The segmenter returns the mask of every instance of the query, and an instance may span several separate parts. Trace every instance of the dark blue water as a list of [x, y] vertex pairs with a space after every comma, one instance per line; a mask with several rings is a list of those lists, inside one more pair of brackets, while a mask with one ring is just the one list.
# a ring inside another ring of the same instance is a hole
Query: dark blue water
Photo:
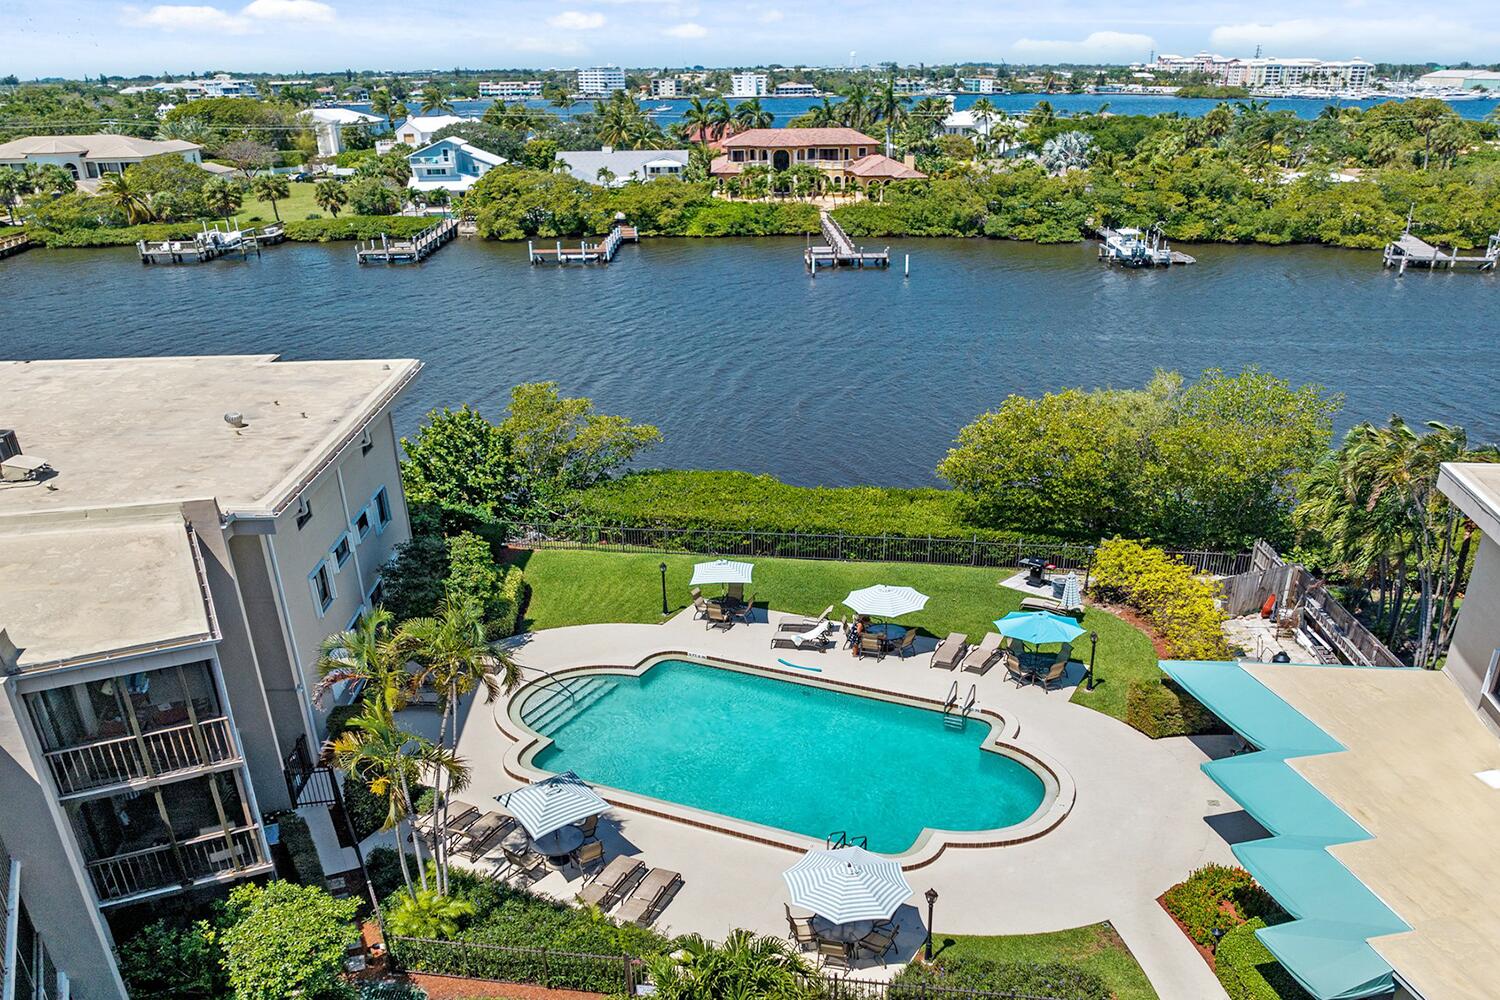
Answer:
[[[1110, 113], [1122, 115], [1177, 114], [1186, 117], [1201, 117], [1224, 101], [1218, 99], [1122, 94], [1055, 94], [965, 95], [955, 97], [955, 108], [968, 108], [981, 96], [987, 96], [1001, 112], [1016, 113], [1027, 111], [1044, 99], [1062, 116], [1097, 112], [1107, 107]], [[1366, 100], [1269, 99], [1265, 102], [1271, 111], [1289, 110], [1304, 119], [1314, 119], [1330, 103], [1343, 107], [1369, 108], [1384, 101]], [[762, 98], [762, 105], [774, 114], [776, 126], [783, 126], [821, 101], [813, 98]], [[680, 122], [689, 103], [686, 99], [641, 98], [640, 104], [649, 111], [662, 107], [669, 108], [652, 115], [664, 127]], [[1483, 119], [1500, 104], [1500, 99], [1456, 101], [1451, 105], [1461, 117], [1477, 120]], [[478, 118], [494, 102], [487, 100], [454, 101], [454, 114]], [[525, 103], [565, 117], [590, 111], [593, 102], [579, 102], [563, 112], [540, 100]], [[349, 105], [360, 110], [368, 110], [368, 105]], [[730, 105], [741, 103], [736, 99]]]
[[[806, 275], [800, 239], [698, 240], [649, 238], [605, 268], [529, 266], [524, 245], [458, 240], [418, 267], [359, 267], [351, 244], [275, 246], [248, 262], [222, 260], [199, 266], [142, 268], [132, 250], [33, 250], [0, 263], [0, 358], [275, 352], [293, 358], [416, 356], [428, 364], [396, 416], [405, 432], [431, 407], [467, 402], [496, 415], [513, 383], [553, 378], [567, 394], [592, 396], [604, 410], [661, 425], [666, 440], [650, 457], [658, 465], [764, 470], [797, 483], [926, 485], [958, 428], [1011, 393], [1035, 394], [1065, 386], [1140, 385], [1157, 369], [1262, 366], [1295, 381], [1317, 381], [1348, 396], [1340, 426], [1397, 412], [1412, 420], [1440, 419], [1464, 424], [1477, 439], [1500, 440], [1500, 345], [1494, 323], [1500, 276], [1467, 271], [1394, 275], [1375, 253], [1308, 247], [1192, 247], [1199, 264], [1151, 272], [1113, 270], [1097, 262], [1093, 243], [1050, 247], [986, 240], [906, 240], [893, 244], [893, 270]], [[902, 278], [900, 263], [910, 253], [911, 277]]]

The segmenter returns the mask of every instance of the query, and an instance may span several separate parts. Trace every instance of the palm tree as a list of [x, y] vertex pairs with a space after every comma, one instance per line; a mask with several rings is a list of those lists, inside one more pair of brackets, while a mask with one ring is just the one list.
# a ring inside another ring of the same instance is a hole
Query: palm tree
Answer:
[[689, 935], [676, 942], [676, 951], [646, 959], [646, 966], [658, 996], [665, 1000], [700, 1000], [704, 998], [756, 998], [760, 1000], [810, 1000], [820, 995], [811, 968], [783, 939], [757, 935], [738, 928], [730, 932], [722, 944], [716, 945], [697, 935]]
[[254, 178], [250, 185], [258, 201], [271, 203], [276, 221], [281, 221], [277, 204], [278, 200], [284, 200], [290, 196], [289, 180], [285, 175], [277, 174], [263, 174]]
[[426, 939], [451, 939], [457, 934], [464, 918], [474, 914], [475, 908], [469, 901], [440, 894], [429, 888], [406, 894], [395, 907], [385, 914], [387, 931], [395, 936]]
[[391, 92], [385, 88], [377, 88], [371, 95], [371, 110], [373, 114], [384, 117], [389, 128], [393, 124], [392, 117], [395, 106]]
[[734, 122], [742, 129], [763, 129], [770, 128], [774, 123], [774, 116], [772, 112], [763, 107], [759, 98], [751, 98], [740, 102], [733, 109]]
[[863, 83], [856, 81], [842, 91], [843, 100], [839, 103], [840, 119], [844, 125], [851, 128], [862, 130], [868, 126], [870, 114], [870, 94], [868, 89]]
[[336, 218], [343, 206], [347, 204], [349, 199], [345, 184], [336, 179], [331, 178], [318, 182], [314, 189], [314, 200], [319, 207]]
[[739, 178], [741, 191], [749, 198], [764, 198], [769, 191], [772, 174], [771, 167], [763, 162], [747, 165], [742, 171]]
[[420, 95], [420, 110], [422, 114], [447, 113], [453, 110], [451, 103], [443, 93], [436, 83], [425, 86]]
[[29, 180], [23, 171], [15, 168], [0, 168], [0, 203], [5, 204], [10, 223], [15, 224], [17, 220], [15, 210], [22, 196], [32, 190]]
[[391, 107], [391, 114], [398, 118], [405, 119], [410, 117], [410, 112], [408, 107], [404, 101], [399, 100]]
[[689, 99], [688, 107], [683, 111], [683, 118], [678, 127], [679, 135], [688, 140], [706, 143], [710, 139], [712, 131], [716, 123], [714, 112], [711, 105], [705, 105], [699, 97], [695, 95]]
[[822, 184], [824, 177], [823, 171], [809, 163], [804, 162], [792, 164], [784, 173], [784, 177], [794, 197], [811, 197], [817, 194]]
[[212, 177], [204, 185], [202, 191], [205, 206], [211, 215], [226, 218], [238, 211], [243, 202], [243, 186], [226, 177]]
[[826, 95], [821, 98], [821, 103], [810, 108], [803, 116], [810, 127], [832, 127], [841, 124], [841, 113], [839, 105], [832, 102]]
[[99, 194], [105, 199], [106, 203], [124, 213], [128, 223], [132, 225], [150, 221], [152, 217], [150, 192], [146, 191], [144, 185], [139, 183], [128, 169], [122, 172], [108, 174], [99, 185]]
[[726, 99], [722, 96], [714, 98], [710, 103], [709, 107], [715, 139], [721, 139], [736, 131], [734, 114]]
[[870, 110], [873, 118], [884, 121], [886, 140], [885, 144], [887, 156], [892, 154], [894, 133], [905, 118], [906, 105], [910, 102], [910, 98], [897, 92], [894, 76], [889, 76], [880, 85], [874, 93]]
[[615, 173], [606, 166], [601, 166], [596, 172], [596, 182], [603, 187], [611, 187], [616, 179]]
[[[450, 590], [439, 603], [435, 616], [408, 620], [398, 630], [396, 647], [415, 661], [418, 667], [415, 684], [432, 689], [443, 703], [437, 742], [439, 749], [448, 747], [449, 721], [453, 721], [455, 743], [459, 700], [482, 687], [488, 704], [503, 690], [512, 693], [521, 682], [520, 667], [508, 653], [491, 648], [481, 605], [473, 599]], [[446, 830], [448, 789], [442, 787], [440, 774], [433, 805], [433, 823], [436, 833], [439, 891], [447, 892]]]
[[986, 97], [980, 97], [969, 108], [971, 116], [981, 134], [988, 135], [990, 125], [998, 113], [996, 106]]
[[[394, 615], [382, 607], [376, 607], [360, 616], [351, 629], [329, 635], [322, 641], [315, 667], [321, 677], [313, 691], [313, 700], [319, 703], [336, 684], [356, 684], [368, 689], [363, 699], [379, 705], [389, 712], [399, 711], [407, 704], [414, 680], [395, 641]], [[326, 184], [338, 185], [342, 203], [348, 200], [338, 181], [324, 181], [319, 184], [319, 190]]]
[[72, 174], [62, 165], [54, 163], [45, 164], [28, 164], [25, 169], [25, 176], [32, 192], [45, 196], [56, 196], [74, 191], [78, 185]]
[[1045, 142], [1040, 152], [1039, 159], [1043, 166], [1051, 173], [1062, 174], [1070, 170], [1086, 168], [1091, 160], [1094, 146], [1092, 137], [1082, 131], [1070, 131], [1054, 137]]

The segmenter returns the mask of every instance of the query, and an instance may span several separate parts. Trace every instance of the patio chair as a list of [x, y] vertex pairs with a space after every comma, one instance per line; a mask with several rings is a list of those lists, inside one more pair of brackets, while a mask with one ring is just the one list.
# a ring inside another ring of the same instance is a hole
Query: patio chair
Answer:
[[1002, 654], [1002, 661], [1006, 669], [1008, 678], [1014, 682], [1019, 687], [1029, 685], [1034, 679], [1033, 675], [1025, 669], [1019, 658], [1007, 652]]
[[963, 671], [985, 674], [999, 657], [1001, 652], [1001, 635], [996, 632], [988, 632], [977, 646], [972, 647], [962, 660], [961, 666]]
[[821, 626], [805, 631], [789, 631], [784, 629], [778, 630], [771, 640], [771, 648], [792, 648], [825, 650], [831, 642], [827, 630], [828, 624], [825, 620]]
[[698, 599], [702, 597], [702, 593], [701, 588], [695, 586], [690, 589], [690, 596], [695, 603]]
[[876, 656], [878, 660], [883, 660], [886, 650], [886, 641], [883, 633], [865, 632], [860, 635], [856, 652], [856, 656], [861, 658], [868, 653]]
[[739, 603], [743, 602], [744, 596], [744, 587], [743, 583], [729, 583], [726, 588], [726, 601], [730, 603]]
[[1045, 690], [1049, 690], [1054, 683], [1060, 683], [1064, 677], [1071, 657], [1071, 643], [1064, 643], [1059, 651], [1057, 658], [1045, 672], [1039, 672], [1035, 677], [1035, 681], [1042, 684]]
[[777, 622], [778, 631], [787, 632], [803, 632], [812, 631], [827, 624], [830, 616], [835, 608], [830, 604], [818, 617], [796, 616], [785, 616]]
[[850, 967], [849, 954], [849, 947], [846, 943], [837, 941], [818, 940], [817, 953], [825, 969], [831, 969], [848, 971]]
[[730, 613], [724, 609], [721, 605], [711, 603], [707, 605], [705, 616], [707, 629], [718, 628], [730, 629], [733, 624], [733, 619]]
[[734, 610], [731, 614], [732, 618], [740, 620], [747, 624], [751, 623], [753, 617], [755, 604], [755, 596], [753, 592], [748, 601]]
[[956, 668], [968, 649], [967, 637], [964, 633], [952, 632], [934, 649], [930, 667], [951, 670]]
[[816, 948], [819, 940], [813, 926], [813, 919], [809, 917], [797, 917], [792, 914], [789, 905], [784, 903], [784, 908], [789, 929], [789, 939], [797, 946], [800, 951], [807, 951]]
[[[478, 807], [458, 799], [449, 799], [448, 804], [448, 816], [446, 830], [450, 838], [465, 831], [479, 819], [482, 814]], [[431, 813], [424, 813], [415, 824], [416, 830], [429, 835], [434, 818]]]
[[888, 921], [878, 925], [856, 943], [855, 948], [860, 951], [864, 951], [880, 961], [883, 967], [886, 963], [886, 956], [895, 946], [898, 929], [893, 922]]
[[622, 896], [627, 886], [642, 873], [644, 866], [639, 860], [618, 854], [599, 872], [591, 878], [577, 896], [583, 903], [607, 909]]
[[891, 651], [903, 659], [912, 654], [917, 636], [917, 629], [913, 627], [907, 629], [899, 640], [894, 643]]
[[707, 616], [708, 610], [711, 606], [701, 595], [693, 596], [692, 604], [694, 611], [694, 618], [702, 618]]
[[647, 926], [662, 911], [682, 885], [682, 878], [679, 873], [661, 868], [653, 868], [631, 892], [622, 904], [617, 916], [620, 921], [634, 923], [640, 926]]
[[595, 836], [596, 831], [600, 816], [596, 814], [588, 817], [573, 824], [581, 830], [585, 838], [591, 838]]
[[508, 879], [518, 874], [528, 881], [535, 881], [545, 873], [546, 860], [538, 853], [529, 849], [519, 852], [502, 845], [501, 850], [506, 873], [503, 878]]
[[603, 862], [604, 848], [602, 842], [597, 839], [588, 839], [571, 853], [571, 859], [581, 872], [589, 868], [600, 866]]

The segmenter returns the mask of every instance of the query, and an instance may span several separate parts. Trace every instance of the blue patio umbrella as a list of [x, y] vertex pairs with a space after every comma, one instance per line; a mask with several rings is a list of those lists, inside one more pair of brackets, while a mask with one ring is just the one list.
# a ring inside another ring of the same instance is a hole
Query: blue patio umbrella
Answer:
[[1013, 638], [1029, 645], [1043, 645], [1070, 642], [1087, 632], [1072, 619], [1048, 612], [1026, 612], [1016, 611], [1008, 614], [993, 623], [1000, 633], [1008, 638]]

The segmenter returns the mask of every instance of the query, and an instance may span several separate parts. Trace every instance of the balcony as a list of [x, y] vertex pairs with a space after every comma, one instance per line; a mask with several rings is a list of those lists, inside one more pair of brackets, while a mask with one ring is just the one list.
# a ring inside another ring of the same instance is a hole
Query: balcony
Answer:
[[154, 847], [89, 862], [87, 869], [101, 904], [111, 905], [193, 885], [248, 875], [271, 866], [262, 852], [258, 826], [247, 826], [226, 833], [218, 831], [178, 842], [175, 849], [170, 845]]
[[196, 728], [190, 723], [143, 733], [139, 740], [134, 736], [119, 737], [48, 752], [45, 756], [62, 797], [66, 798], [151, 778], [178, 775], [198, 769], [237, 761], [239, 756], [227, 718], [217, 717], [200, 721]]

